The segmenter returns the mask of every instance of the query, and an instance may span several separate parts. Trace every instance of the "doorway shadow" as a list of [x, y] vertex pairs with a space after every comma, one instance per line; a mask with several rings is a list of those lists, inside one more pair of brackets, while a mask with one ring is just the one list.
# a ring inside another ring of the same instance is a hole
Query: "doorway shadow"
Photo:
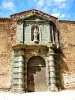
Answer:
[[27, 75], [27, 91], [30, 92], [35, 92], [35, 82], [34, 77], [36, 73], [37, 72], [41, 71], [41, 67], [39, 66], [28, 66], [27, 71], [28, 72]]
[[[38, 88], [38, 90], [40, 86], [38, 85], [39, 83], [38, 84], [39, 80], [40, 79], [37, 79], [38, 75], [38, 74], [36, 73], [41, 72], [42, 68], [45, 67], [45, 62], [43, 58], [39, 56], [33, 56], [35, 57], [31, 57], [28, 61], [27, 66], [27, 92], [35, 92], [36, 91], [35, 88], [35, 84], [37, 84]], [[38, 81], [37, 83], [36, 78]], [[40, 77], [39, 76], [39, 78], [40, 78]]]
[[[69, 71], [69, 69], [65, 60], [66, 58], [66, 57], [62, 50], [59, 50], [54, 52], [58, 55], [55, 56], [55, 62], [57, 66], [56, 67], [56, 72], [57, 70], [56, 75], [57, 81], [58, 79], [61, 80], [57, 83], [57, 87], [61, 88], [61, 90], [65, 89], [64, 86], [64, 78], [63, 74]], [[59, 76], [59, 77], [58, 78], [58, 76]]]

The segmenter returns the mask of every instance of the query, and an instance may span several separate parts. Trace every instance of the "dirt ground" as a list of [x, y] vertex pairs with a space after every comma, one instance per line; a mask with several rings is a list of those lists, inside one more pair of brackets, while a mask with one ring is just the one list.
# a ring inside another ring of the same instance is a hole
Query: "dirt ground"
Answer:
[[29, 99], [33, 100], [31, 99], [36, 100], [47, 100], [45, 99], [50, 100], [75, 100], [75, 90], [65, 90], [67, 91], [55, 92], [40, 92], [28, 93], [24, 93], [22, 94], [18, 93], [14, 94], [10, 92], [0, 92], [0, 100], [31, 100]]

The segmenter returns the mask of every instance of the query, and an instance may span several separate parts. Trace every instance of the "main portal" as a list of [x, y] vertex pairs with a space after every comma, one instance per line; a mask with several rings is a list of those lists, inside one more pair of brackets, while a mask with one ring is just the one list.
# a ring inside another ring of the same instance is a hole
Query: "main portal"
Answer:
[[48, 89], [46, 82], [46, 66], [45, 61], [42, 57], [38, 56], [33, 56], [35, 57], [31, 57], [28, 61], [27, 68], [27, 90], [28, 92], [41, 91], [47, 91]]

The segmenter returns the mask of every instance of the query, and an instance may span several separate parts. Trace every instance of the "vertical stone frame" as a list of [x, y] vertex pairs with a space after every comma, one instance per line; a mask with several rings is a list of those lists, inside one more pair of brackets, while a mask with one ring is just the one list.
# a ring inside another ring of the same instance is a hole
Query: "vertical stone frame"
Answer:
[[56, 72], [55, 70], [56, 76], [56, 87], [57, 85], [59, 92], [61, 90], [63, 85], [62, 86], [62, 82], [61, 79], [62, 81], [61, 72], [60, 59], [60, 54], [58, 52], [60, 51], [55, 51], [55, 57], [54, 55], [55, 63], [55, 68]]
[[[48, 62], [48, 57], [46, 57], [46, 82], [47, 82], [48, 89], [50, 85], [50, 81], [49, 81], [50, 80], [49, 74], [51, 73], [49, 72], [49, 62]], [[49, 90], [49, 89], [48, 90]]]
[[18, 21], [17, 24], [17, 37], [16, 44], [24, 44], [24, 22], [22, 21]]
[[55, 38], [54, 34], [55, 36], [54, 31], [54, 25], [51, 21], [50, 23], [50, 38], [51, 42], [55, 43], [53, 42], [55, 42], [55, 39], [54, 36]]
[[24, 75], [25, 81], [24, 85], [25, 83], [25, 92], [27, 92], [27, 61], [29, 60], [25, 59], [25, 74]]
[[57, 28], [59, 28], [52, 22], [50, 22], [50, 38], [52, 43], [55, 44], [56, 44], [57, 48], [59, 48], [60, 41], [58, 40], [60, 40], [59, 36], [60, 38], [59, 33], [59, 32]]
[[25, 59], [24, 54], [25, 50], [23, 49], [14, 49], [14, 56], [12, 70], [12, 92], [21, 92], [21, 93], [25, 92], [25, 82], [24, 84], [25, 80], [24, 78], [25, 70]]

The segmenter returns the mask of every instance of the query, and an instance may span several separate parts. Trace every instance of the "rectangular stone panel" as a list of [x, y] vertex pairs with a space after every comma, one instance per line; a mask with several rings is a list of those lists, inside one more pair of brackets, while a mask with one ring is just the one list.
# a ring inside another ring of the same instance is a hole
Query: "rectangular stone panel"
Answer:
[[23, 43], [23, 37], [24, 39], [23, 34], [23, 23], [17, 23], [17, 41], [16, 39], [17, 43], [17, 44], [22, 43]]
[[49, 26], [50, 28], [49, 24], [45, 24], [43, 25], [39, 25], [39, 30], [40, 38], [41, 42], [46, 42], [46, 43], [50, 42], [50, 31]]
[[31, 40], [31, 24], [27, 24], [27, 22], [24, 26], [24, 41], [26, 42], [30, 42]]

